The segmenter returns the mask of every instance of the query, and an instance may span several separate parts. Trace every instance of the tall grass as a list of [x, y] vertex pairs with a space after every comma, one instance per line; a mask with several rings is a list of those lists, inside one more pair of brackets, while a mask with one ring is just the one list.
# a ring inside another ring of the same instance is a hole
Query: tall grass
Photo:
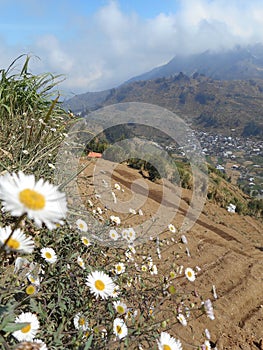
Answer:
[[55, 89], [57, 85], [61, 80], [63, 76], [55, 76], [50, 73], [35, 75], [29, 71], [30, 56], [21, 55], [13, 61], [7, 69], [0, 69], [0, 173], [5, 170], [10, 172], [20, 170], [26, 170], [40, 175], [47, 174], [48, 164], [52, 164], [54, 157], [64, 135], [70, 119], [67, 114], [59, 105], [59, 94]]

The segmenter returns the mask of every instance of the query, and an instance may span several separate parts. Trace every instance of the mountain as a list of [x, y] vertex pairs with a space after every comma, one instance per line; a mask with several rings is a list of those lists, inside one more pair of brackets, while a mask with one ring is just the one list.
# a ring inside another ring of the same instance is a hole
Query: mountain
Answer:
[[124, 102], [141, 102], [159, 105], [170, 110], [183, 118], [197, 129], [218, 132], [228, 135], [231, 129], [236, 129], [236, 136], [253, 136], [262, 137], [263, 131], [263, 45], [259, 44], [254, 46], [244, 48], [238, 47], [232, 50], [216, 53], [208, 51], [198, 55], [184, 56], [178, 56], [174, 58], [166, 65], [156, 68], [151, 71], [140, 76], [136, 77], [116, 88], [99, 92], [89, 92], [75, 96], [64, 103], [64, 108], [69, 109], [76, 113], [86, 114], [91, 111], [106, 105]]
[[70, 110], [74, 112], [75, 113], [79, 113], [84, 111], [93, 110], [94, 110], [100, 107], [105, 100], [109, 94], [111, 90], [107, 90], [96, 92], [89, 92], [81, 94], [76, 95], [73, 97], [67, 100], [63, 103], [63, 108], [66, 110]]
[[244, 48], [238, 46], [231, 50], [224, 50], [220, 52], [206, 51], [200, 54], [186, 55], [182, 54], [175, 57], [165, 65], [155, 68], [150, 71], [130, 79], [126, 83], [137, 81], [153, 79], [175, 75], [181, 72], [187, 75], [191, 76], [195, 73], [203, 74], [214, 79], [225, 80], [238, 80], [258, 78], [263, 78], [263, 44], [252, 45]]
[[123, 85], [116, 89], [112, 89], [110, 93], [104, 102], [104, 106], [124, 102], [141, 102], [158, 105], [167, 109], [175, 113], [197, 129], [217, 132], [228, 135], [234, 128], [237, 136], [257, 136], [262, 137], [263, 133], [263, 80], [259, 79], [241, 80], [239, 81], [215, 80], [196, 73], [191, 78], [180, 72], [178, 75], [167, 78], [157, 78], [152, 80], [138, 81]]

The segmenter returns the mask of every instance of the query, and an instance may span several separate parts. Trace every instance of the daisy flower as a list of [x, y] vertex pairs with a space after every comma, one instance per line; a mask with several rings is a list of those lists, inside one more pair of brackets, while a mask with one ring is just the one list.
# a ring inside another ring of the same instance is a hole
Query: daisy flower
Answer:
[[161, 332], [161, 335], [159, 340], [157, 340], [158, 348], [158, 350], [182, 350], [182, 346], [180, 340], [176, 340], [175, 338], [170, 336], [169, 333], [165, 332]]
[[95, 271], [90, 274], [89, 274], [85, 283], [89, 286], [91, 293], [95, 294], [96, 298], [100, 297], [99, 296], [103, 299], [107, 299], [108, 297], [112, 296], [113, 293], [115, 288], [115, 285], [112, 279], [108, 275], [101, 271]]
[[131, 208], [129, 209], [129, 213], [130, 213], [134, 215], [136, 215], [136, 210], [135, 210]]
[[127, 305], [124, 303], [120, 301], [116, 301], [115, 303], [114, 301], [114, 306], [117, 313], [121, 315], [124, 315], [127, 311]]
[[147, 265], [143, 264], [141, 267], [141, 271], [146, 272], [148, 269]]
[[116, 298], [117, 297], [120, 295], [120, 287], [117, 285], [116, 284], [112, 294], [112, 297]]
[[188, 244], [188, 243], [187, 239], [185, 235], [182, 235], [181, 238], [182, 243], [187, 244]]
[[78, 265], [83, 269], [85, 269], [85, 264], [82, 258], [78, 256], [77, 261]]
[[91, 200], [88, 200], [87, 202], [89, 206], [89, 207], [93, 207], [93, 204]]
[[177, 316], [178, 321], [184, 326], [187, 326], [187, 321], [183, 314], [179, 313]]
[[112, 215], [111, 217], [110, 215], [110, 218], [111, 222], [117, 225], [119, 225], [121, 222], [120, 218], [117, 216]]
[[34, 285], [35, 286], [40, 286], [40, 278], [38, 276], [34, 276], [34, 274], [30, 273], [27, 275], [27, 277], [30, 283]]
[[75, 328], [79, 330], [85, 331], [89, 329], [88, 324], [88, 322], [85, 316], [80, 313], [77, 313], [74, 318], [73, 321]]
[[110, 238], [114, 240], [114, 241], [118, 240], [119, 236], [120, 237], [116, 230], [112, 229], [109, 231], [109, 234]]
[[188, 267], [188, 268], [185, 269], [185, 275], [189, 281], [193, 282], [194, 280], [195, 282], [195, 273], [193, 269]]
[[120, 262], [119, 263], [115, 265], [115, 273], [117, 274], [121, 274], [125, 272], [125, 267], [124, 263]]
[[124, 229], [122, 232], [122, 237], [128, 241], [130, 243], [131, 243], [135, 240], [136, 236], [136, 234], [133, 228], [126, 228], [128, 229]]
[[31, 341], [34, 339], [37, 332], [39, 328], [39, 322], [36, 315], [31, 313], [32, 312], [25, 312], [27, 313], [22, 313], [15, 319], [15, 323], [29, 323], [21, 329], [12, 333], [13, 336], [19, 341]]
[[158, 270], [156, 265], [154, 264], [151, 269], [150, 271], [151, 275], [155, 275], [158, 274]]
[[204, 332], [207, 339], [211, 339], [211, 337], [210, 333], [208, 329], [204, 329], [206, 330]]
[[82, 236], [81, 239], [82, 243], [86, 246], [87, 246], [87, 247], [91, 245], [91, 243], [88, 237], [84, 236]]
[[117, 183], [116, 182], [114, 186], [116, 190], [120, 190], [121, 188], [119, 184]]
[[77, 227], [80, 231], [85, 232], [89, 231], [88, 230], [88, 227], [86, 222], [84, 220], [80, 219], [79, 218], [76, 222]]
[[52, 248], [42, 248], [41, 251], [41, 255], [47, 262], [51, 263], [55, 263], [57, 260], [57, 256], [55, 252]]
[[59, 191], [57, 186], [52, 185], [48, 182], [46, 182], [42, 179], [36, 181], [35, 176], [33, 175], [26, 175], [19, 170], [18, 175], [14, 173], [5, 175], [0, 178], [0, 198], [3, 202], [3, 207], [14, 216], [19, 217], [24, 214], [27, 214], [28, 218], [33, 220], [38, 227], [41, 227], [43, 223], [51, 230], [57, 227], [55, 223], [63, 224], [62, 219], [66, 217], [67, 206], [65, 194]]
[[34, 242], [31, 237], [27, 237], [20, 229], [16, 229], [9, 240], [8, 239], [12, 231], [10, 226], [8, 226], [4, 228], [0, 228], [0, 245], [5, 245], [5, 250], [9, 252], [10, 251], [11, 251], [28, 254], [28, 253], [32, 253], [34, 249]]
[[129, 241], [127, 242], [133, 242], [135, 240], [136, 236], [136, 234], [133, 228], [129, 228], [127, 229], [128, 233], [127, 231], [127, 235], [126, 239]]
[[212, 303], [210, 299], [207, 299], [204, 303], [204, 308], [207, 315], [211, 320], [214, 320], [215, 319]]
[[37, 293], [37, 289], [35, 285], [31, 284], [28, 286], [27, 286], [26, 290], [26, 294], [28, 295], [32, 295], [36, 293]]
[[97, 207], [97, 211], [101, 216], [103, 212], [103, 210], [99, 207]]
[[113, 326], [113, 330], [115, 335], [120, 339], [121, 339], [127, 336], [128, 332], [128, 331], [127, 327], [125, 323], [122, 319], [118, 318], [117, 317], [114, 321]]
[[205, 340], [205, 341], [201, 348], [203, 349], [201, 350], [211, 350], [210, 340], [209, 342], [209, 340]]
[[133, 245], [128, 245], [128, 249], [131, 253], [136, 254], [136, 250]]
[[173, 233], [177, 232], [176, 231], [176, 229], [174, 225], [173, 224], [169, 224], [168, 227], [169, 231]]

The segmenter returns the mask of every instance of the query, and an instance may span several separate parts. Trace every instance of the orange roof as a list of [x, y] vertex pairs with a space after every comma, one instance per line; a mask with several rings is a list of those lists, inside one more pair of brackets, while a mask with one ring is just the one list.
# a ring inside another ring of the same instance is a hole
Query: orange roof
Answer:
[[101, 158], [102, 156], [102, 154], [100, 153], [93, 152], [89, 152], [88, 155], [88, 157], [95, 158]]

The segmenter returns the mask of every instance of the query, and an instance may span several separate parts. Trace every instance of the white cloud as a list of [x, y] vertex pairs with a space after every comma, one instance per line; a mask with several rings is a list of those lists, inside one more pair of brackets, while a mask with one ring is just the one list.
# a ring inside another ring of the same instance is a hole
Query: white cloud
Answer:
[[158, 65], [165, 63], [178, 53], [197, 53], [208, 49], [217, 50], [230, 48], [237, 44], [246, 44], [258, 42], [263, 42], [263, 0], [246, 1], [242, 0], [179, 0], [179, 10], [175, 13], [161, 13], [154, 18], [144, 19], [135, 13], [126, 14], [122, 12], [116, 1], [110, 1], [93, 15], [78, 14], [74, 8], [64, 24], [65, 36], [61, 37], [53, 33], [49, 35], [43, 35], [26, 47], [11, 47], [0, 37], [1, 66], [8, 63], [17, 56], [27, 50], [39, 56], [42, 60], [35, 65], [38, 70], [54, 72], [56, 74], [66, 74], [67, 79], [63, 84], [62, 88], [77, 93], [102, 90], [116, 86], [135, 75], [140, 74]]

